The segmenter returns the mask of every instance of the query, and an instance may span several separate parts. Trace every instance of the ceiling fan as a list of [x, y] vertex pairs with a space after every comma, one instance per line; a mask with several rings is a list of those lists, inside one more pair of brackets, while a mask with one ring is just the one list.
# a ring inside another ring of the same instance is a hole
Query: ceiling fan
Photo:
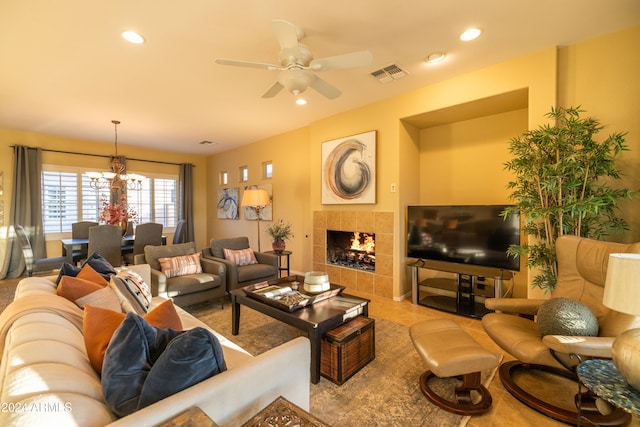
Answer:
[[372, 60], [372, 54], [368, 51], [360, 51], [329, 57], [314, 59], [310, 48], [298, 42], [304, 35], [302, 29], [284, 20], [273, 20], [273, 26], [281, 49], [279, 55], [279, 65], [228, 59], [216, 58], [215, 62], [222, 65], [238, 66], [280, 71], [277, 81], [261, 96], [265, 98], [271, 98], [278, 94], [283, 88], [297, 96], [310, 87], [329, 99], [334, 99], [340, 96], [342, 92], [338, 89], [319, 77], [313, 72], [329, 71], [327, 70], [349, 68], [369, 65]]

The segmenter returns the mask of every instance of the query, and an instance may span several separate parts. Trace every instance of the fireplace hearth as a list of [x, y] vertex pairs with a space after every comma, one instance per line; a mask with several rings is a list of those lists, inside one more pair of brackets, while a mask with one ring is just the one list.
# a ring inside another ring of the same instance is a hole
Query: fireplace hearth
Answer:
[[327, 264], [360, 270], [370, 272], [375, 272], [375, 234], [362, 232], [351, 232], [332, 230], [327, 230], [327, 256], [326, 260]]

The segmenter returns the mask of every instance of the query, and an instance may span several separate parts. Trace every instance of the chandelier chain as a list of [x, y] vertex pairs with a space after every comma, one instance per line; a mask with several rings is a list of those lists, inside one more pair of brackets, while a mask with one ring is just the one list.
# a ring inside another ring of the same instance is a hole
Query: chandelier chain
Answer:
[[118, 153], [117, 136], [117, 127], [120, 121], [114, 120], [111, 121], [114, 125], [115, 143], [115, 156], [113, 156], [109, 166], [111, 172], [107, 173], [87, 172], [87, 174], [90, 178], [90, 187], [97, 190], [109, 187], [113, 191], [121, 191], [125, 189], [138, 190], [142, 188], [142, 182], [146, 177], [134, 174], [125, 174], [125, 165], [120, 161]]

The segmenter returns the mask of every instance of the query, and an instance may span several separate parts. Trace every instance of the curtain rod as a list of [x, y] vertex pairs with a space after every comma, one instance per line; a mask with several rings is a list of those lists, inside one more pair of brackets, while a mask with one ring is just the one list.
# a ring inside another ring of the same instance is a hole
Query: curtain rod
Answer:
[[[112, 155], [107, 155], [88, 153], [59, 150], [40, 148], [42, 147], [29, 147], [32, 148], [39, 148], [43, 151], [52, 152], [56, 153], [78, 155], [89, 156], [106, 158], [110, 158]], [[144, 159], [133, 158], [124, 156], [128, 160], [144, 162], [172, 165], [180, 166], [182, 164], [180, 163], [162, 161], [159, 161]], [[15, 145], [11, 145], [10, 148], [16, 147]], [[192, 164], [193, 168], [196, 166]]]

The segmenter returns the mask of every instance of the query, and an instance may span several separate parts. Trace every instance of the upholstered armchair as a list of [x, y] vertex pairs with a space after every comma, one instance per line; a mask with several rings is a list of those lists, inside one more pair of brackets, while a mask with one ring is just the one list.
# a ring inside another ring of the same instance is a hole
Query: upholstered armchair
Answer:
[[225, 295], [225, 265], [214, 260], [202, 258], [201, 253], [196, 251], [195, 242], [189, 242], [175, 245], [145, 246], [144, 253], [135, 255], [135, 264], [149, 264], [151, 268], [151, 287], [152, 295], [158, 295], [173, 299], [175, 304], [183, 307], [208, 300], [215, 299], [223, 299]]
[[[616, 336], [629, 329], [640, 327], [640, 317], [616, 312], [605, 307], [602, 303], [608, 260], [611, 253], [640, 252], [640, 243], [624, 244], [599, 241], [573, 236], [561, 236], [556, 242], [558, 269], [557, 284], [549, 299], [493, 298], [485, 302], [486, 307], [497, 312], [485, 315], [482, 320], [483, 327], [489, 336], [504, 350], [518, 360], [502, 363], [499, 371], [500, 379], [507, 390], [519, 400], [537, 411], [563, 422], [575, 424], [578, 420], [576, 411], [554, 405], [539, 398], [513, 380], [519, 370], [536, 370], [578, 381], [574, 371], [578, 360], [585, 358], [610, 358], [612, 344]], [[579, 397], [583, 403], [581, 415], [597, 425], [623, 425], [630, 420], [629, 414], [617, 409], [607, 416], [601, 413], [602, 406], [589, 391]], [[590, 327], [593, 333], [583, 329], [595, 323], [595, 327]], [[577, 384], [568, 393], [579, 390]]]
[[[210, 247], [202, 250], [203, 258], [217, 261], [225, 264], [226, 268], [226, 281], [227, 293], [228, 291], [263, 281], [274, 279], [278, 277], [278, 259], [276, 255], [252, 251], [249, 246], [249, 242], [247, 237], [236, 237], [238, 238], [211, 239], [210, 243]], [[249, 252], [253, 252], [255, 259], [244, 262], [239, 260], [239, 258], [234, 259], [225, 257], [225, 248], [229, 251], [234, 251], [236, 255], [240, 252], [240, 257]]]

